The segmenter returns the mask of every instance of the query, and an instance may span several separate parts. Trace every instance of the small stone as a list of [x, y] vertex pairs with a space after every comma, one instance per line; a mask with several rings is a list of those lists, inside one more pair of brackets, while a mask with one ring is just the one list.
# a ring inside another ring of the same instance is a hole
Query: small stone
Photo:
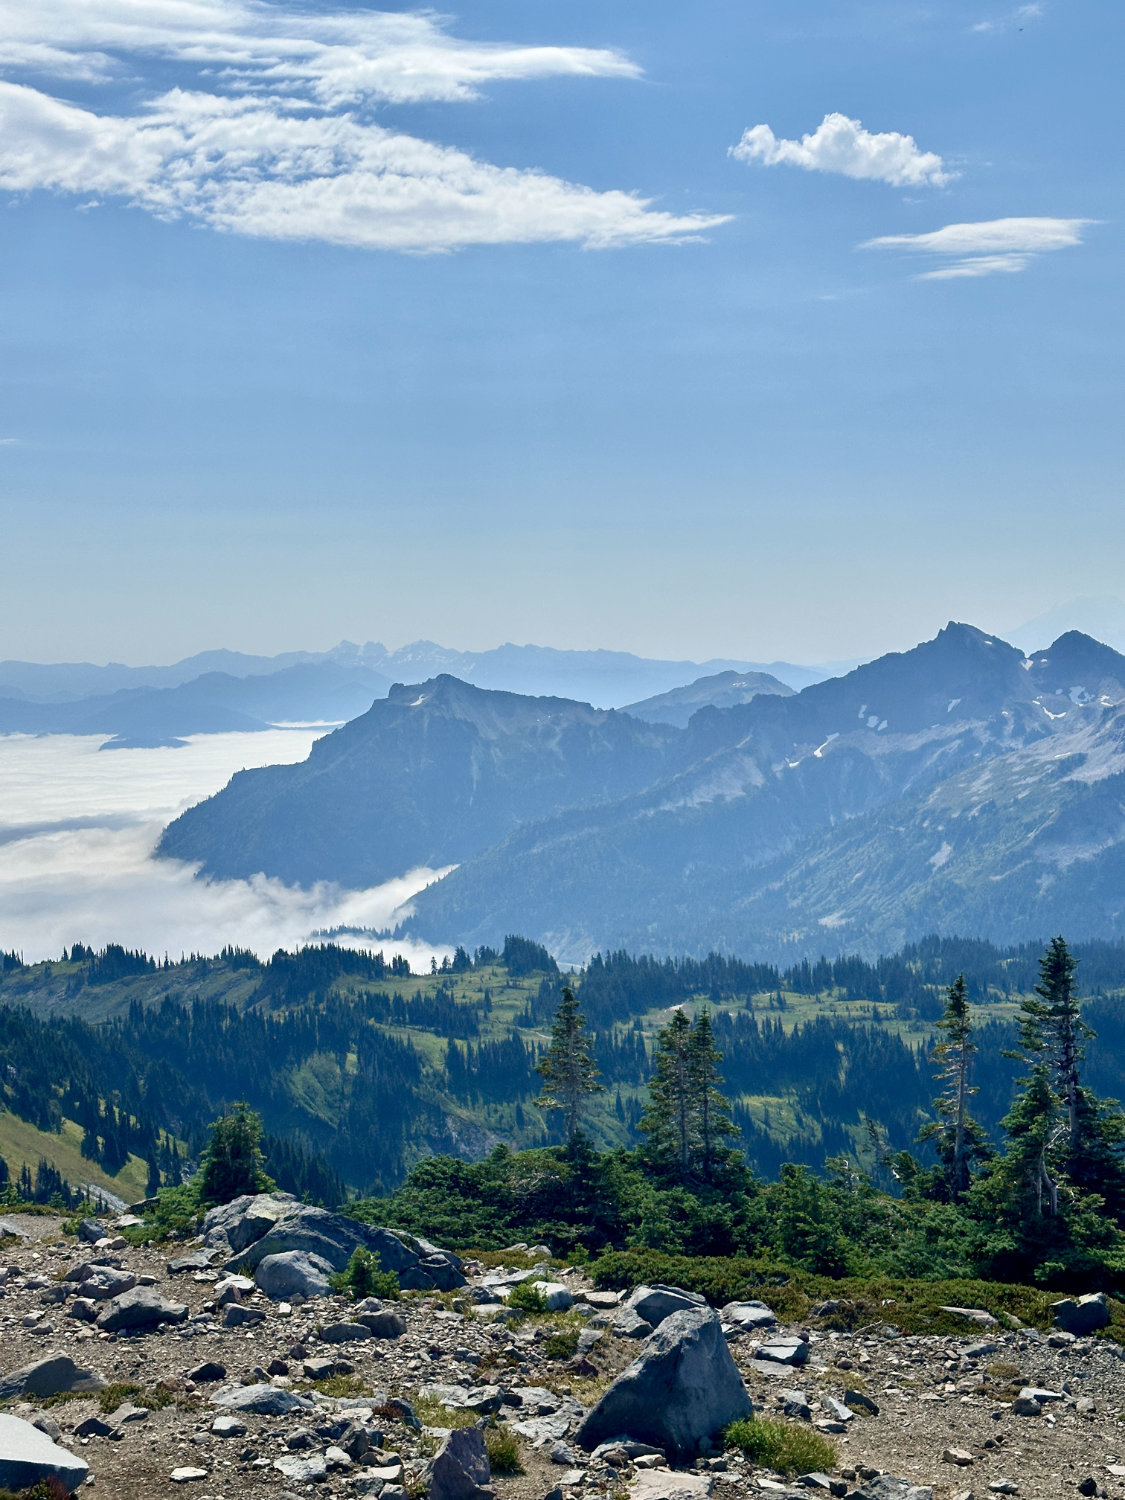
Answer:
[[247, 1432], [247, 1426], [238, 1416], [223, 1414], [215, 1418], [211, 1425], [211, 1432], [221, 1438], [232, 1438], [245, 1436]]
[[873, 1416], [879, 1416], [879, 1406], [864, 1393], [850, 1389], [845, 1391], [844, 1400], [845, 1405], [850, 1408], [861, 1410]]
[[318, 1483], [327, 1478], [327, 1465], [324, 1456], [317, 1454], [307, 1458], [283, 1457], [274, 1460], [273, 1467], [290, 1480], [300, 1483]]
[[943, 1451], [942, 1461], [951, 1464], [963, 1467], [971, 1465], [974, 1461], [972, 1453], [966, 1450], [957, 1448], [948, 1448]]
[[332, 1445], [327, 1448], [324, 1457], [329, 1470], [338, 1471], [350, 1469], [353, 1461], [349, 1455], [338, 1446]]
[[106, 1437], [112, 1436], [115, 1430], [111, 1423], [97, 1415], [91, 1415], [78, 1424], [74, 1429], [75, 1435], [80, 1438], [93, 1436]]
[[203, 1480], [208, 1476], [208, 1470], [201, 1468], [184, 1466], [174, 1469], [169, 1476], [173, 1483], [185, 1483]]
[[333, 1344], [356, 1341], [369, 1340], [372, 1336], [372, 1330], [362, 1323], [343, 1322], [336, 1324], [330, 1325], [320, 1330], [319, 1337], [322, 1342]]
[[209, 1361], [196, 1366], [188, 1372], [186, 1378], [198, 1384], [218, 1382], [224, 1380], [227, 1374], [226, 1367], [217, 1362]]

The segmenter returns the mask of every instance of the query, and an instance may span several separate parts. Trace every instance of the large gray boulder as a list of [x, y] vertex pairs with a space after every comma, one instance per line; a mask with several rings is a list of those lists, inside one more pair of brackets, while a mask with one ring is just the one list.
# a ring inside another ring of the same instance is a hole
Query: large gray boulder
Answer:
[[494, 1492], [490, 1485], [490, 1466], [483, 1433], [478, 1427], [455, 1429], [445, 1438], [430, 1467], [429, 1480], [429, 1500], [492, 1500]]
[[70, 1490], [75, 1490], [84, 1483], [89, 1471], [87, 1463], [52, 1441], [48, 1435], [22, 1419], [6, 1414], [0, 1414], [0, 1487], [14, 1491], [22, 1490], [54, 1476]]
[[329, 1278], [334, 1272], [334, 1266], [322, 1257], [302, 1250], [292, 1250], [265, 1256], [255, 1268], [254, 1279], [260, 1289], [273, 1300], [285, 1300], [297, 1295], [307, 1298], [327, 1296], [331, 1290]]
[[205, 1232], [209, 1237], [219, 1231], [233, 1247], [242, 1246], [227, 1265], [231, 1271], [253, 1272], [265, 1258], [297, 1250], [325, 1261], [335, 1271], [343, 1271], [357, 1247], [377, 1253], [382, 1269], [397, 1274], [403, 1288], [415, 1290], [452, 1290], [466, 1284], [458, 1257], [423, 1240], [398, 1231], [368, 1226], [346, 1216], [279, 1196], [274, 1204], [272, 1195], [260, 1195], [254, 1199], [236, 1200], [205, 1218]]
[[153, 1327], [161, 1323], [181, 1323], [187, 1319], [188, 1305], [169, 1301], [151, 1288], [137, 1287], [110, 1300], [96, 1318], [97, 1326], [108, 1333]]
[[720, 1311], [721, 1322], [746, 1330], [750, 1330], [774, 1326], [777, 1322], [776, 1314], [762, 1301], [742, 1301], [728, 1303]]
[[96, 1392], [105, 1388], [107, 1382], [94, 1371], [80, 1368], [68, 1355], [53, 1354], [41, 1360], [13, 1371], [0, 1378], [0, 1401], [22, 1396], [45, 1398], [65, 1392]]
[[225, 1387], [210, 1397], [210, 1404], [223, 1409], [267, 1416], [284, 1416], [295, 1412], [312, 1410], [314, 1405], [312, 1401], [289, 1390], [262, 1383], [246, 1386]]
[[695, 1308], [705, 1308], [708, 1304], [703, 1296], [675, 1287], [659, 1284], [638, 1286], [623, 1305], [654, 1328], [675, 1312]]
[[640, 1354], [611, 1385], [577, 1429], [577, 1441], [588, 1450], [613, 1437], [628, 1437], [663, 1448], [671, 1460], [687, 1461], [697, 1456], [727, 1424], [750, 1413], [751, 1401], [724, 1338], [718, 1316], [708, 1308], [693, 1307], [669, 1315], [645, 1342]]
[[1060, 1329], [1078, 1336], [1086, 1335], [1107, 1326], [1110, 1320], [1108, 1300], [1104, 1293], [1094, 1293], [1075, 1299], [1067, 1298], [1051, 1304], [1050, 1310], [1054, 1313], [1055, 1326]]
[[237, 1254], [267, 1233], [279, 1219], [284, 1218], [299, 1202], [292, 1194], [278, 1192], [270, 1194], [244, 1195], [209, 1210], [204, 1219], [203, 1228], [205, 1245], [232, 1254]]

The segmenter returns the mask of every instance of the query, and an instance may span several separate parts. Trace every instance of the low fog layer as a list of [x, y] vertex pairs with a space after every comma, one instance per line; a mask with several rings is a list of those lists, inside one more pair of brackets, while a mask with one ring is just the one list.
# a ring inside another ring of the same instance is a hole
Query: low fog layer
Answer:
[[[240, 768], [302, 760], [322, 730], [278, 730], [258, 733], [200, 736], [183, 748], [100, 751], [101, 737], [0, 736], [0, 949], [19, 952], [29, 961], [54, 957], [77, 940], [95, 948], [113, 941], [154, 954], [213, 953], [228, 944], [249, 948], [265, 958], [279, 947], [291, 948], [335, 927], [384, 929], [395, 910], [442, 872], [415, 870], [373, 889], [351, 893], [323, 884], [305, 892], [264, 877], [229, 881], [196, 881], [192, 864], [151, 858], [162, 827], [183, 808], [218, 790]], [[432, 954], [440, 958], [450, 950], [414, 941], [370, 944], [349, 936], [342, 941], [403, 953], [416, 969], [429, 969]]]

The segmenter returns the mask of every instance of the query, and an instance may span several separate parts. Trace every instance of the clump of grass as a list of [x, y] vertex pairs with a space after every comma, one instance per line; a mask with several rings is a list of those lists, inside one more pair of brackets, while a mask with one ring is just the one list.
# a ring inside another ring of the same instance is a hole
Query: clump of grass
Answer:
[[421, 1424], [426, 1427], [457, 1428], [472, 1426], [479, 1420], [479, 1413], [463, 1408], [448, 1408], [436, 1398], [415, 1396], [411, 1398], [411, 1404]]
[[551, 1334], [544, 1339], [540, 1347], [548, 1358], [554, 1360], [564, 1360], [573, 1357], [577, 1351], [578, 1341], [578, 1330], [574, 1328], [565, 1328]]
[[523, 1473], [520, 1445], [517, 1435], [505, 1427], [498, 1425], [485, 1429], [484, 1436], [491, 1472], [498, 1475], [515, 1475]]
[[994, 1380], [1004, 1382], [1011, 1382], [1022, 1378], [1019, 1366], [1013, 1363], [1002, 1360], [997, 1360], [989, 1363], [986, 1367], [987, 1374]]
[[354, 1300], [361, 1300], [369, 1296], [390, 1300], [398, 1300], [401, 1293], [400, 1281], [396, 1273], [382, 1271], [379, 1256], [375, 1253], [357, 1246], [353, 1253], [345, 1270], [329, 1278], [333, 1288], [348, 1295]]
[[329, 1397], [364, 1397], [372, 1394], [372, 1390], [359, 1375], [352, 1374], [341, 1374], [327, 1376], [302, 1385], [300, 1389], [314, 1389]]
[[837, 1458], [835, 1447], [822, 1436], [794, 1424], [764, 1419], [744, 1418], [729, 1425], [724, 1434], [727, 1444], [741, 1449], [753, 1461], [787, 1476], [819, 1470], [829, 1470], [835, 1467]]
[[174, 1403], [177, 1396], [172, 1388], [162, 1383], [149, 1389], [130, 1382], [112, 1382], [98, 1393], [98, 1404], [103, 1414], [109, 1415], [127, 1401], [150, 1410], [160, 1410]]

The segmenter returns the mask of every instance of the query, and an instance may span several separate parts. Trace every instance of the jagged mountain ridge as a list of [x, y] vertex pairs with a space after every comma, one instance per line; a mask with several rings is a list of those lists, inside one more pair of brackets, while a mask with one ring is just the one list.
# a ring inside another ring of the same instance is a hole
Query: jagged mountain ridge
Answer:
[[327, 880], [354, 887], [372, 886], [420, 865], [438, 869], [471, 858], [507, 837], [517, 828], [579, 803], [610, 803], [649, 784], [670, 768], [681, 735], [666, 726], [646, 725], [619, 712], [562, 699], [538, 698], [485, 690], [444, 675], [420, 685], [396, 685], [365, 714], [315, 743], [306, 762], [240, 772], [222, 792], [184, 813], [166, 829], [157, 853], [202, 863], [204, 873], [227, 878], [264, 872], [301, 885]]
[[[166, 833], [160, 852], [202, 862], [207, 873], [371, 884], [418, 864], [461, 866], [415, 899], [412, 925], [433, 939], [491, 944], [508, 931], [528, 932], [571, 960], [608, 945], [694, 953], [713, 946], [750, 955], [886, 950], [929, 931], [973, 931], [1001, 940], [1053, 930], [1067, 914], [1069, 932], [1107, 935], [1122, 929], [1114, 872], [1125, 827], [1116, 778], [1125, 777], [1125, 658], [1074, 632], [1032, 657], [970, 626], [951, 624], [934, 639], [788, 697], [759, 695], [743, 705], [699, 710], [682, 731], [571, 703], [490, 693], [445, 677], [417, 687], [396, 687], [387, 701], [317, 745], [304, 765], [243, 773], [216, 797], [183, 815]], [[1089, 903], [1084, 880], [1102, 893]]]
[[[1029, 940], [1064, 925], [1073, 934], [1108, 936], [1124, 930], [1125, 816], [1119, 803], [1125, 771], [1125, 658], [1073, 632], [1033, 659], [970, 627], [950, 626], [934, 640], [788, 698], [758, 698], [738, 708], [701, 710], [690, 722], [682, 772], [596, 816], [576, 811], [520, 833], [416, 898], [414, 922], [421, 931], [456, 931], [463, 941], [480, 941], [514, 921], [568, 958], [608, 945], [700, 952], [714, 946], [757, 957], [850, 949], [872, 954], [934, 930]], [[598, 891], [580, 877], [585, 868], [598, 870]]]

